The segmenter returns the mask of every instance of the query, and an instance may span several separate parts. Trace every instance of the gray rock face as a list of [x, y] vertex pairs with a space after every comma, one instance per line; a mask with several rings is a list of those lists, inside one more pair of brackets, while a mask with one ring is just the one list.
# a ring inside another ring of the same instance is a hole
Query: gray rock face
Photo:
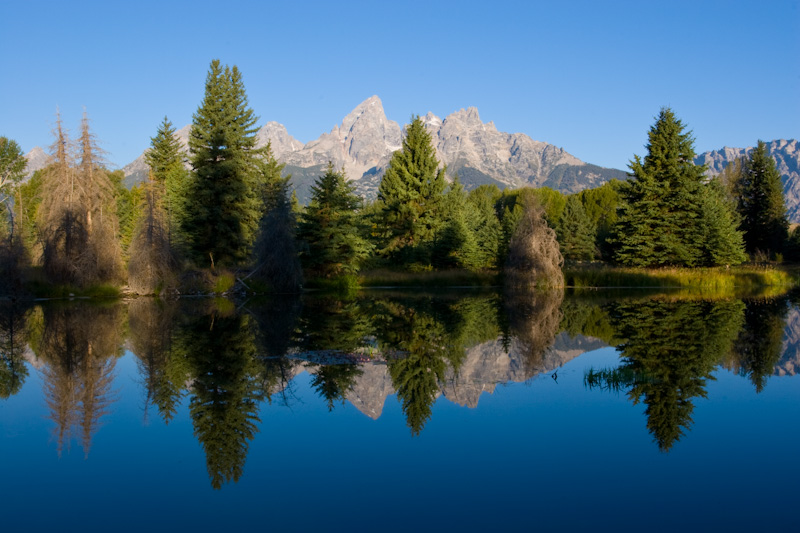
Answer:
[[310, 142], [299, 150], [284, 154], [278, 159], [288, 165], [305, 168], [326, 165], [330, 161], [338, 168], [344, 167], [347, 175], [351, 179], [359, 179], [372, 168], [385, 166], [394, 151], [401, 148], [401, 129], [397, 123], [387, 119], [381, 101], [377, 96], [373, 96], [360, 104], [346, 116], [340, 125], [334, 127], [331, 131]]
[[581, 336], [571, 337], [565, 333], [561, 333], [556, 336], [551, 347], [532, 365], [526, 361], [526, 347], [514, 338], [507, 352], [499, 340], [483, 343], [467, 350], [466, 358], [457, 375], [449, 369], [442, 389], [445, 397], [454, 403], [472, 408], [477, 407], [480, 396], [485, 392], [492, 394], [497, 385], [525, 382], [538, 375], [554, 371], [573, 359], [588, 351], [608, 346], [604, 342], [594, 338]]
[[[782, 177], [788, 217], [791, 222], [800, 223], [800, 148], [797, 141], [792, 139], [788, 140], [780, 139], [766, 143], [769, 154], [775, 159], [777, 168]], [[719, 150], [702, 153], [695, 158], [695, 164], [708, 164], [708, 175], [716, 176], [732, 161], [739, 158], [748, 157], [754, 147], [740, 148], [725, 147]]]
[[40, 147], [35, 147], [24, 156], [27, 161], [26, 173], [25, 180], [29, 179], [35, 171], [43, 169], [48, 165], [50, 158], [48, 154]]
[[794, 376], [800, 373], [800, 310], [793, 307], [789, 312], [785, 329], [783, 345], [783, 352], [781, 357], [774, 369], [774, 376]]

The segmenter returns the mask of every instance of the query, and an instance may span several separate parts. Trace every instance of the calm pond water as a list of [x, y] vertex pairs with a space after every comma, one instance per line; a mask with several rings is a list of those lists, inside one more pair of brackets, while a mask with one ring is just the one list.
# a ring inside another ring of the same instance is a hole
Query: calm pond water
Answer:
[[724, 530], [793, 531], [800, 465], [787, 453], [800, 450], [800, 316], [796, 296], [716, 300], [666, 295], [501, 294], [465, 291], [444, 293], [366, 292], [346, 301], [313, 296], [257, 302], [202, 301], [160, 302], [146, 299], [101, 306], [78, 302], [23, 306], [0, 302], [0, 527], [3, 531], [281, 530], [602, 530], [693, 531]]

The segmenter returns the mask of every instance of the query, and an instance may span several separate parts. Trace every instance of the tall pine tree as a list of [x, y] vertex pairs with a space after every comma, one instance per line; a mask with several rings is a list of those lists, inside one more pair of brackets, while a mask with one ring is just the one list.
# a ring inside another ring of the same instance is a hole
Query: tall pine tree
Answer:
[[643, 160], [636, 155], [630, 165], [632, 180], [624, 184], [620, 191], [622, 200], [615, 239], [617, 247], [616, 259], [623, 264], [634, 266], [655, 267], [671, 265], [694, 266], [702, 261], [702, 229], [700, 225], [703, 206], [701, 191], [705, 167], [694, 165], [693, 137], [669, 108], [663, 108], [649, 133], [648, 153]]
[[201, 265], [216, 264], [231, 265], [239, 263], [248, 257], [263, 208], [263, 202], [260, 196], [258, 161], [261, 151], [256, 146], [257, 118], [249, 107], [241, 74], [237, 67], [221, 66], [219, 60], [213, 60], [206, 81], [204, 100], [194, 115], [189, 141], [190, 159], [193, 171], [185, 202], [192, 208], [187, 210], [183, 226], [193, 258]]
[[774, 160], [767, 152], [766, 144], [759, 140], [757, 145], [744, 165], [742, 173], [741, 194], [739, 208], [743, 218], [742, 227], [744, 231], [747, 251], [752, 254], [760, 252], [770, 255], [783, 252], [788, 235], [788, 224], [780, 174], [777, 169]]
[[381, 210], [378, 217], [378, 226], [383, 231], [381, 247], [383, 254], [411, 262], [415, 261], [428, 262], [431, 258], [426, 246], [431, 244], [442, 225], [441, 208], [445, 187], [444, 168], [438, 169], [439, 164], [431, 138], [420, 118], [416, 116], [408, 126], [401, 150], [394, 153], [379, 187], [378, 198], [381, 203]]

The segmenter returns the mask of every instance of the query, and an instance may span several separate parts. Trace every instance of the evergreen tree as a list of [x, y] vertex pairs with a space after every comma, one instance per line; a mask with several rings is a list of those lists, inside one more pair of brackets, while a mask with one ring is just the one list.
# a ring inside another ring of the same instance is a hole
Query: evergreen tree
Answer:
[[188, 176], [183, 161], [183, 155], [180, 143], [175, 134], [175, 128], [165, 115], [163, 122], [159, 126], [155, 136], [151, 138], [151, 146], [145, 154], [145, 159], [151, 170], [157, 189], [160, 189], [168, 224], [168, 234], [171, 245], [173, 240], [173, 230], [178, 229], [185, 216], [185, 206], [182, 201], [185, 197]]
[[649, 133], [648, 153], [643, 160], [636, 155], [630, 165], [632, 180], [623, 184], [620, 191], [622, 202], [620, 207], [615, 242], [617, 248], [616, 259], [625, 265], [654, 267], [670, 265], [691, 266], [697, 265], [702, 260], [701, 237], [702, 196], [701, 189], [705, 167], [694, 165], [693, 137], [669, 108], [663, 108]]
[[258, 162], [262, 178], [262, 191], [266, 210], [259, 224], [259, 234], [253, 250], [255, 265], [251, 273], [252, 276], [268, 284], [273, 291], [285, 293], [297, 292], [303, 284], [302, 271], [298, 255], [298, 245], [296, 241], [296, 216], [291, 204], [288, 190], [290, 177], [280, 178], [280, 170], [284, 167], [275, 162], [269, 149], [264, 159]]
[[313, 275], [328, 278], [357, 273], [360, 263], [369, 253], [371, 246], [362, 236], [363, 232], [358, 211], [361, 206], [361, 199], [354, 192], [354, 187], [348, 183], [343, 171], [336, 171], [330, 162], [326, 173], [317, 179], [311, 188], [312, 196], [311, 201], [303, 213], [298, 232], [298, 239], [304, 243], [306, 248], [301, 255], [301, 260], [305, 268]]
[[235, 264], [248, 257], [263, 207], [260, 191], [257, 161], [263, 151], [256, 148], [257, 118], [249, 107], [241, 74], [237, 67], [221, 66], [219, 60], [213, 60], [206, 81], [204, 99], [194, 116], [189, 140], [190, 158], [193, 171], [186, 195], [187, 210], [183, 225], [191, 253], [198, 264]]
[[467, 198], [467, 211], [474, 214], [471, 220], [473, 225], [472, 229], [474, 233], [477, 247], [477, 262], [481, 268], [496, 268], [498, 264], [498, 257], [503, 237], [503, 229], [494, 206], [501, 196], [501, 192], [496, 185], [482, 185], [471, 191]]
[[595, 243], [596, 227], [588, 216], [578, 195], [570, 195], [567, 200], [566, 205], [556, 228], [559, 244], [562, 255], [566, 261], [582, 261], [594, 259], [597, 253]]
[[437, 170], [439, 164], [433, 147], [431, 137], [417, 115], [408, 126], [401, 150], [394, 153], [379, 187], [378, 198], [381, 203], [381, 210], [378, 217], [378, 226], [383, 233], [381, 253], [410, 262], [415, 260], [426, 262], [430, 258], [423, 246], [430, 244], [441, 227], [441, 207], [445, 185], [445, 168]]
[[434, 266], [448, 268], [456, 267], [469, 269], [480, 267], [478, 246], [472, 228], [477, 224], [473, 221], [475, 213], [467, 207], [467, 197], [461, 184], [456, 176], [443, 200], [442, 218], [443, 228], [434, 245], [433, 250], [432, 262]]
[[703, 207], [700, 225], [704, 233], [702, 241], [703, 245], [703, 255], [702, 264], [717, 266], [740, 264], [747, 259], [744, 248], [743, 234], [738, 229], [740, 218], [733, 203], [726, 194], [725, 187], [720, 180], [715, 178], [703, 187]]
[[745, 163], [742, 174], [741, 193], [739, 209], [743, 218], [742, 227], [744, 231], [747, 251], [752, 254], [759, 252], [770, 254], [782, 253], [788, 236], [788, 224], [780, 174], [777, 169], [774, 160], [768, 153], [765, 143], [759, 140], [757, 146]]

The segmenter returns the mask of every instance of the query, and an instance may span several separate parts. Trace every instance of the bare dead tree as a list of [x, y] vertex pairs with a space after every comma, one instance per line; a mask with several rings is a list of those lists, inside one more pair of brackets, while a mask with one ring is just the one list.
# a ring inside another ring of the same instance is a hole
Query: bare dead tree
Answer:
[[52, 161], [44, 178], [39, 222], [43, 245], [43, 265], [48, 276], [54, 281], [62, 283], [72, 283], [82, 286], [95, 282], [114, 281], [121, 279], [121, 248], [117, 236], [117, 220], [113, 187], [103, 166], [102, 153], [98, 147], [94, 135], [90, 132], [88, 118], [84, 112], [77, 150], [79, 161], [77, 166], [73, 164], [72, 147], [58, 115], [54, 132], [56, 139], [51, 149]]
[[128, 284], [133, 291], [139, 294], [153, 294], [161, 290], [173, 288], [176, 284], [178, 269], [178, 262], [170, 244], [169, 225], [163, 206], [163, 186], [154, 180], [152, 174], [147, 186], [144, 213], [137, 224], [130, 247], [131, 258], [128, 265]]
[[547, 225], [542, 208], [532, 202], [526, 202], [523, 214], [511, 239], [505, 268], [506, 284], [512, 287], [534, 287], [545, 288], [563, 287], [564, 279], [562, 270], [563, 260], [555, 232]]

